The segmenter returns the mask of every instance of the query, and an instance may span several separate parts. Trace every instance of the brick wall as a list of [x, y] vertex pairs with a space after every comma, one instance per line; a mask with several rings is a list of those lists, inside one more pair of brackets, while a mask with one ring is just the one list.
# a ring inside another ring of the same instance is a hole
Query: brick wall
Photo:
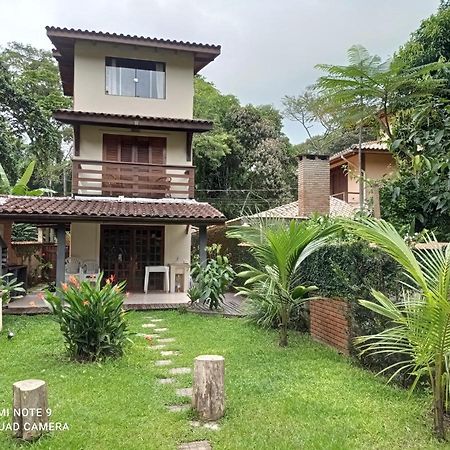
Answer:
[[330, 176], [329, 157], [322, 155], [303, 155], [299, 157], [298, 168], [298, 191], [299, 217], [305, 217], [309, 216], [313, 213], [325, 214], [329, 214], [330, 208]]
[[348, 355], [350, 346], [349, 338], [348, 305], [345, 300], [337, 299], [320, 299], [310, 301], [310, 333], [312, 338], [333, 347], [342, 353]]

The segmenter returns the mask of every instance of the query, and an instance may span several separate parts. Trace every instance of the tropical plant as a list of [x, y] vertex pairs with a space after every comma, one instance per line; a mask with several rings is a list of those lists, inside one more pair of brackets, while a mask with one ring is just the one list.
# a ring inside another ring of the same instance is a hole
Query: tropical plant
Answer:
[[38, 231], [36, 226], [26, 223], [15, 223], [12, 227], [12, 231], [11, 240], [14, 242], [24, 242], [37, 241], [38, 235]]
[[206, 264], [202, 264], [198, 260], [194, 262], [191, 272], [193, 283], [188, 291], [188, 295], [192, 302], [200, 301], [204, 304], [208, 305], [210, 309], [217, 309], [224, 300], [224, 294], [231, 284], [235, 276], [235, 273], [231, 265], [227, 256], [220, 254], [221, 246], [215, 244], [207, 249], [208, 257]]
[[358, 221], [345, 220], [346, 227], [357, 235], [376, 245], [402, 266], [408, 281], [402, 301], [394, 302], [378, 290], [371, 291], [375, 301], [361, 300], [362, 305], [389, 319], [393, 325], [377, 334], [359, 337], [357, 341], [363, 353], [401, 356], [400, 360], [382, 371], [396, 368], [390, 380], [398, 374], [408, 374], [415, 377], [412, 390], [422, 377], [428, 377], [433, 395], [434, 425], [437, 438], [445, 439], [444, 412], [450, 396], [450, 246], [441, 247], [432, 234], [425, 237], [425, 242], [429, 244], [427, 250], [412, 250], [391, 224], [385, 221], [365, 218]]
[[91, 362], [101, 360], [110, 357], [117, 357], [122, 356], [129, 332], [126, 317], [126, 312], [123, 307], [125, 295], [124, 291], [125, 282], [114, 284], [113, 277], [108, 278], [104, 284], [102, 273], [94, 285], [88, 281], [79, 282], [77, 278], [71, 277], [69, 284], [63, 283], [61, 288], [56, 289], [56, 293], [46, 291], [45, 299], [50, 303], [53, 312], [60, 326], [70, 358], [82, 362]]
[[289, 223], [277, 220], [271, 221], [261, 220], [253, 223], [248, 226], [236, 227], [228, 232], [228, 237], [239, 239], [246, 244], [256, 261], [256, 267], [249, 264], [242, 264], [243, 270], [237, 276], [245, 280], [244, 285], [238, 289], [239, 293], [253, 301], [271, 306], [266, 308], [267, 314], [260, 319], [261, 323], [268, 324], [274, 320], [274, 315], [278, 316], [280, 335], [279, 346], [288, 346], [288, 328], [289, 320], [293, 308], [307, 300], [309, 292], [315, 290], [315, 286], [305, 286], [301, 285], [302, 278], [301, 267], [306, 258], [325, 244], [329, 238], [337, 229], [337, 225], [322, 225], [318, 223], [300, 222], [293, 220]]
[[418, 68], [409, 68], [399, 59], [389, 59], [383, 62], [378, 55], [371, 55], [362, 45], [354, 45], [348, 51], [349, 66], [321, 64], [315, 66], [327, 73], [318, 79], [316, 86], [321, 95], [327, 98], [328, 105], [334, 105], [334, 109], [339, 112], [343, 125], [352, 127], [357, 124], [359, 131], [359, 168], [360, 210], [364, 205], [364, 189], [362, 165], [362, 135], [363, 127], [369, 122], [377, 122], [381, 129], [390, 140], [394, 138], [390, 121], [393, 113], [405, 101], [410, 102], [428, 96], [445, 82], [442, 80], [429, 77], [430, 72], [445, 67], [443, 63], [431, 63]]
[[21, 293], [24, 293], [23, 282], [19, 282], [13, 275], [12, 273], [7, 273], [0, 276], [0, 309], [2, 305], [6, 305], [12, 299], [16, 299], [22, 297]]
[[15, 195], [30, 196], [41, 196], [47, 192], [54, 192], [50, 190], [43, 188], [34, 189], [30, 189], [29, 184], [35, 167], [36, 161], [31, 161], [27, 167], [18, 181], [12, 186], [1, 164], [0, 165], [0, 193], [3, 194]]

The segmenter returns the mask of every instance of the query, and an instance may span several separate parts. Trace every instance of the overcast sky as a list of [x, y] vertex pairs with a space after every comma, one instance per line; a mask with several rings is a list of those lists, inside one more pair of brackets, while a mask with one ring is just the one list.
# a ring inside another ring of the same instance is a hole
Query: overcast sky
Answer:
[[[223, 92], [235, 94], [243, 103], [265, 104], [269, 103], [279, 107], [283, 96], [298, 94], [315, 80], [319, 74], [313, 67], [318, 63], [346, 63], [346, 49], [355, 44], [363, 44], [370, 52], [386, 57], [392, 54], [418, 26], [421, 20], [434, 12], [440, 0], [119, 0], [0, 0], [0, 46], [14, 40], [49, 49], [51, 45], [45, 34], [45, 25], [51, 25], [149, 36], [221, 44], [223, 54], [201, 72]], [[286, 122], [284, 131], [295, 144], [305, 139], [304, 133], [296, 123]]]

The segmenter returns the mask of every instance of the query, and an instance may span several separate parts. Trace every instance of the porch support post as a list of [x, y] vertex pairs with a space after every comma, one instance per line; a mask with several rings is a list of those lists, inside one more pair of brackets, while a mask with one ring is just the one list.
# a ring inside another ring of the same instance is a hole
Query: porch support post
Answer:
[[207, 260], [206, 250], [207, 242], [207, 226], [205, 225], [200, 225], [199, 228], [199, 256], [200, 264], [205, 267]]
[[61, 283], [65, 282], [65, 241], [66, 229], [65, 224], [58, 224], [56, 231], [57, 244], [56, 261], [56, 287], [60, 287]]

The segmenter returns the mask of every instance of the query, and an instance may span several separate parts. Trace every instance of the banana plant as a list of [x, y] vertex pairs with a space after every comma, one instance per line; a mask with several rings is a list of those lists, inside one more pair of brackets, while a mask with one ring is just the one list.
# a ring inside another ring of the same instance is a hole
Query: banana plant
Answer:
[[11, 183], [7, 176], [5, 170], [0, 163], [0, 194], [12, 195], [29, 196], [41, 196], [45, 193], [53, 193], [54, 191], [44, 188], [30, 189], [28, 186], [34, 171], [36, 161], [31, 161], [27, 167], [18, 181], [13, 185]]

